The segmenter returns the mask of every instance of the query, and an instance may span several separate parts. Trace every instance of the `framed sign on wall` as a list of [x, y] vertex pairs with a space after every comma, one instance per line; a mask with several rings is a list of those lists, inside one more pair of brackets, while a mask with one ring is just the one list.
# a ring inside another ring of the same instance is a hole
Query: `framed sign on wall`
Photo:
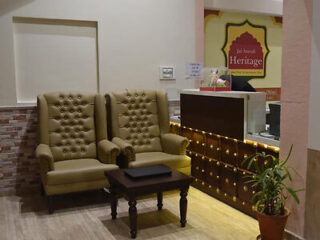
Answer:
[[232, 75], [248, 80], [255, 78], [266, 78], [266, 70], [267, 58], [270, 51], [267, 44], [267, 29], [265, 26], [257, 25], [253, 24], [246, 19], [243, 23], [226, 23], [226, 31], [225, 41], [222, 49], [225, 59], [225, 66], [229, 68], [232, 74]]

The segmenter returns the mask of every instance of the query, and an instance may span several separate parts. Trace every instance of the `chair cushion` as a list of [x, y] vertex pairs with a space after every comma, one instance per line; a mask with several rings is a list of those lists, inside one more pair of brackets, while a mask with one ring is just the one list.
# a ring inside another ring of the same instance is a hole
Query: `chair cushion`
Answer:
[[136, 153], [145, 152], [158, 152], [162, 151], [160, 136], [160, 125], [159, 121], [160, 117], [159, 114], [157, 92], [153, 90], [132, 90], [122, 93], [110, 93], [112, 117], [112, 122], [113, 136], [120, 138], [132, 145]]
[[95, 121], [95, 102], [96, 94], [71, 92], [67, 93], [53, 92], [55, 93], [48, 93], [43, 95], [47, 103], [48, 119], [47, 125], [48, 129], [42, 129], [48, 131], [49, 137], [49, 143], [55, 161], [69, 160], [70, 159], [96, 158], [96, 137], [95, 130], [96, 132]]
[[54, 168], [55, 170], [48, 172], [47, 177], [47, 184], [50, 185], [66, 184], [82, 182], [87, 182], [92, 181], [101, 180], [106, 178], [104, 174], [105, 171], [109, 171], [111, 170], [118, 169], [118, 166], [114, 164], [104, 164], [99, 161], [95, 159], [78, 159], [74, 160], [70, 160], [60, 161], [54, 163]]
[[152, 165], [163, 164], [175, 169], [180, 168], [186, 167], [190, 166], [191, 162], [191, 160], [188, 156], [184, 155], [177, 155], [169, 154], [162, 152], [147, 152], [143, 153], [137, 153], [136, 156], [136, 161], [130, 162], [128, 166], [133, 168], [138, 167], [148, 166]]

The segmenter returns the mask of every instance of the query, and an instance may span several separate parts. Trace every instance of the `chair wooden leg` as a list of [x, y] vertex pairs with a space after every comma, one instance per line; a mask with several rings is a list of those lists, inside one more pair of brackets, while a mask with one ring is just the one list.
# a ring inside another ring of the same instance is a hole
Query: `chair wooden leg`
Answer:
[[47, 196], [47, 201], [48, 209], [48, 213], [51, 214], [54, 212], [53, 203], [53, 196]]
[[43, 184], [40, 185], [41, 191], [41, 196], [45, 197], [43, 196], [45, 196], [45, 192]]

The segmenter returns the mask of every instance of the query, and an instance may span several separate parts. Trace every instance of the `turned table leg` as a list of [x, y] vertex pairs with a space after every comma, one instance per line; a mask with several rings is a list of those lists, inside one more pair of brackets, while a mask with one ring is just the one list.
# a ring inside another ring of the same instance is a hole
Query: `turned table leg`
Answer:
[[162, 192], [157, 192], [157, 206], [159, 211], [162, 210], [163, 204], [163, 196]]
[[128, 205], [129, 203], [129, 210], [130, 226], [130, 230], [131, 238], [136, 238], [137, 232], [137, 216], [136, 199], [134, 197], [130, 197], [129, 200]]
[[186, 222], [187, 205], [187, 199], [188, 187], [184, 188], [182, 188], [180, 194], [180, 219], [181, 227], [185, 227], [187, 220]]
[[111, 205], [111, 213], [112, 219], [116, 219], [117, 213], [117, 206], [118, 202], [116, 188], [113, 186], [112, 185], [110, 189]]

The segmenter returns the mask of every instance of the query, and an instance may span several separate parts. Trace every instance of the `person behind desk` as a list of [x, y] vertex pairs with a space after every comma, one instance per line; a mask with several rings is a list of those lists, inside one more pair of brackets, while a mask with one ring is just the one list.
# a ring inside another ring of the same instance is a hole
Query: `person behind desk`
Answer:
[[255, 88], [251, 87], [253, 86], [249, 84], [248, 81], [242, 79], [238, 77], [230, 75], [224, 75], [220, 76], [220, 79], [230, 82], [230, 76], [232, 79], [232, 85], [231, 87], [232, 91], [241, 91], [252, 92], [256, 92]]

